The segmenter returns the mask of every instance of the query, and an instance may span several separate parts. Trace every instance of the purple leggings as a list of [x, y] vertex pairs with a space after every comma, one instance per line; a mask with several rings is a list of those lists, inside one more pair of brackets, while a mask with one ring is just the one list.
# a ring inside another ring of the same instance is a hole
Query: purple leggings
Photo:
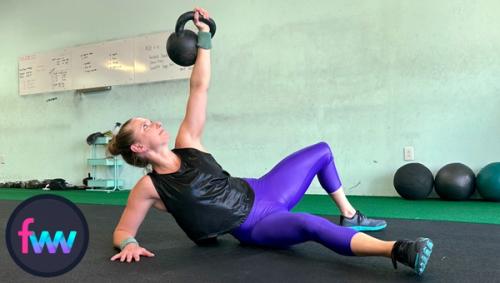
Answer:
[[289, 212], [300, 200], [316, 175], [323, 188], [329, 193], [335, 192], [341, 185], [333, 160], [333, 156], [328, 144], [321, 142], [300, 150], [287, 157], [265, 175], [258, 179], [245, 179], [254, 190], [255, 198], [253, 207], [246, 221], [230, 233], [243, 244], [282, 248], [308, 241], [315, 241], [342, 255], [354, 255], [350, 247], [351, 238], [358, 232], [352, 229], [339, 226], [321, 217], [306, 213], [295, 213]]

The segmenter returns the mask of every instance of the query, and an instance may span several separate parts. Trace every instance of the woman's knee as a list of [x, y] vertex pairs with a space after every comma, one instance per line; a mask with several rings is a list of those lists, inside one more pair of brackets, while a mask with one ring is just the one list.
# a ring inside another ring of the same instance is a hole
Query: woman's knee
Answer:
[[333, 161], [334, 157], [333, 158], [333, 153], [330, 146], [327, 142], [322, 141], [312, 146], [318, 149], [318, 152], [320, 152], [320, 154], [328, 157], [329, 161]]

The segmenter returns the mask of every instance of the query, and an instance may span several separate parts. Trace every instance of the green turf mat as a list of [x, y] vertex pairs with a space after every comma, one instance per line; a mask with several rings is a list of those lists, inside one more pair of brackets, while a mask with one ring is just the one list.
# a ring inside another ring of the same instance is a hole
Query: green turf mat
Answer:
[[76, 203], [87, 204], [97, 204], [120, 205], [124, 205], [126, 202], [128, 197], [129, 191], [121, 191], [111, 192], [74, 190], [62, 191], [46, 191], [39, 189], [0, 189], [0, 199], [5, 200], [24, 200], [32, 196], [40, 194], [55, 194], [66, 198]]
[[[397, 197], [379, 197], [349, 196], [348, 198], [355, 208], [372, 217], [389, 218], [415, 219], [430, 220], [442, 220], [466, 222], [500, 224], [500, 203], [481, 201], [483, 200], [455, 201], [445, 201], [438, 199], [430, 199], [414, 201], [407, 200]], [[306, 195], [294, 209], [294, 211], [303, 211], [317, 214], [338, 215], [339, 213], [333, 202], [329, 197], [320, 195]]]
[[[445, 201], [438, 199], [431, 199], [415, 201], [410, 201], [402, 199], [398, 197], [383, 197], [349, 196], [348, 198], [354, 207], [370, 217], [411, 219], [457, 221], [463, 222], [482, 223], [500, 224], [500, 203], [481, 201], [482, 200], [459, 201]], [[89, 204], [123, 205], [126, 203], [129, 191], [106, 192], [88, 191], [50, 191], [19, 189], [0, 189], [0, 199], [5, 200], [24, 200], [34, 195], [48, 193], [59, 195], [67, 198], [76, 203]], [[294, 209], [293, 211], [329, 215], [338, 215], [339, 213], [329, 196], [323, 195], [306, 195]]]

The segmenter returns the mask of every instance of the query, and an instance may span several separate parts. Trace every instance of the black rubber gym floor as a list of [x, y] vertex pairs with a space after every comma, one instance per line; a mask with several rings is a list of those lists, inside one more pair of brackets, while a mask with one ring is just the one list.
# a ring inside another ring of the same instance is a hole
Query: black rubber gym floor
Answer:
[[[176, 225], [172, 217], [167, 213], [151, 210], [142, 225], [137, 237], [140, 244], [157, 255], [153, 258], [141, 258], [140, 262], [130, 264], [110, 261], [109, 258], [116, 253], [111, 244], [113, 230], [123, 210], [123, 206], [89, 205], [78, 205], [83, 212], [89, 225], [90, 235], [89, 247], [82, 261], [71, 271], [60, 276], [46, 279], [28, 274], [18, 267], [11, 258], [5, 245], [5, 226], [11, 213], [19, 202], [15, 201], [0, 201], [0, 220], [2, 231], [0, 254], [0, 273], [2, 282], [27, 282], [36, 281], [65, 282], [132, 282], [136, 281], [169, 282], [415, 282], [500, 282], [500, 225], [431, 221], [419, 221], [388, 219], [388, 229], [370, 234], [383, 239], [408, 238], [412, 239], [421, 236], [430, 237], [435, 242], [434, 250], [426, 272], [420, 277], [412, 273], [409, 268], [399, 265], [398, 269], [394, 270], [390, 259], [374, 257], [346, 257], [338, 255], [318, 244], [310, 242], [298, 245], [286, 250], [273, 250], [242, 246], [228, 234], [220, 238], [218, 245], [211, 247], [199, 247], [193, 244]], [[338, 222], [336, 218], [328, 217], [332, 222]]]

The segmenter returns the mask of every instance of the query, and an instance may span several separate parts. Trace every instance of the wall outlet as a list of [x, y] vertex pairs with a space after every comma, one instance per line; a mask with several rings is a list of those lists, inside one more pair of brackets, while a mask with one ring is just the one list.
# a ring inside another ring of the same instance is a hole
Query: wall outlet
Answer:
[[405, 146], [404, 149], [404, 160], [407, 161], [413, 161], [415, 159], [414, 156], [414, 147], [412, 146]]

